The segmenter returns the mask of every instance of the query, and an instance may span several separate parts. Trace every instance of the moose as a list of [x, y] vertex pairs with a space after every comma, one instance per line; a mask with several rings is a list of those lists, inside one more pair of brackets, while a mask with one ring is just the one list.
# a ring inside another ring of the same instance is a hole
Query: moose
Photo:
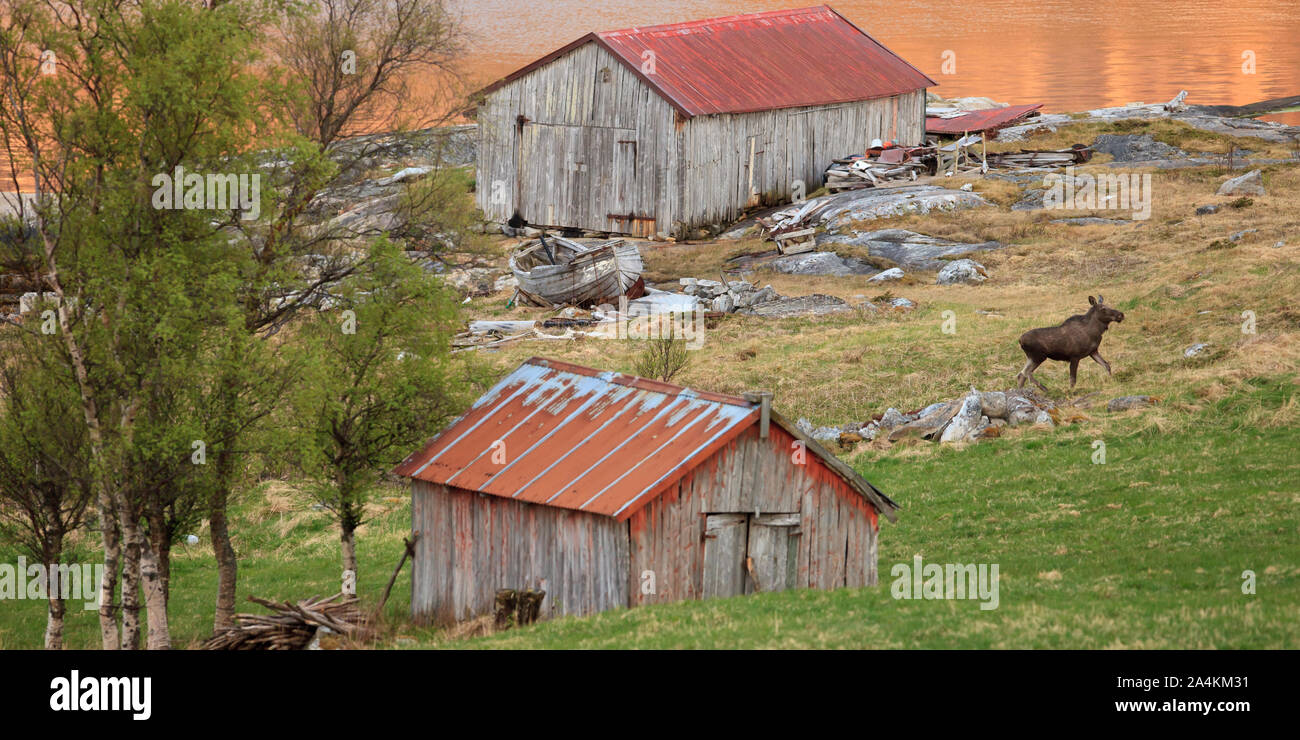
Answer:
[[1018, 375], [1018, 387], [1024, 387], [1026, 381], [1031, 381], [1046, 393], [1047, 388], [1033, 376], [1034, 371], [1047, 359], [1069, 362], [1070, 388], [1075, 386], [1079, 361], [1089, 356], [1111, 374], [1110, 364], [1099, 354], [1099, 347], [1103, 334], [1112, 322], [1123, 322], [1124, 313], [1105, 305], [1103, 295], [1088, 296], [1090, 308], [1085, 314], [1071, 316], [1057, 326], [1031, 329], [1020, 336], [1019, 343], [1028, 360], [1024, 368]]

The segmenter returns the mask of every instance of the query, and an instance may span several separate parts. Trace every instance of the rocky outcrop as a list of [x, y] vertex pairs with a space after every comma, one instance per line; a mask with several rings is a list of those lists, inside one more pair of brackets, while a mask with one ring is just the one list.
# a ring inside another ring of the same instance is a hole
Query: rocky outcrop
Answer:
[[1149, 134], [1103, 134], [1098, 136], [1091, 146], [1096, 154], [1110, 154], [1116, 162], [1148, 161], [1162, 159], [1183, 158], [1189, 156], [1185, 151], [1156, 140]]
[[870, 256], [883, 258], [905, 269], [924, 270], [940, 270], [946, 263], [942, 258], [974, 252], [1001, 249], [1007, 245], [994, 241], [975, 243], [959, 242], [944, 238], [926, 235], [903, 229], [885, 229], [879, 230], [844, 234], [828, 233], [817, 235], [818, 246], [848, 246], [866, 248]]
[[863, 261], [852, 257], [841, 257], [834, 252], [824, 251], [781, 256], [768, 262], [763, 267], [780, 273], [799, 275], [830, 275], [839, 276], [873, 274], [880, 271]]

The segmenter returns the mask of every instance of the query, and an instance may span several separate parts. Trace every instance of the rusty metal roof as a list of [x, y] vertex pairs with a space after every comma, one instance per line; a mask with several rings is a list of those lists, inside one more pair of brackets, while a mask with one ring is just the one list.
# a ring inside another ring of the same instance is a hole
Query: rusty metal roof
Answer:
[[935, 85], [934, 81], [893, 53], [828, 6], [763, 12], [672, 24], [590, 33], [526, 66], [483, 90], [485, 94], [592, 40], [607, 49], [676, 108], [683, 117], [831, 104], [887, 97]]
[[[420, 451], [408, 457], [393, 471], [398, 475], [522, 501], [601, 514], [626, 519], [759, 419], [759, 407], [741, 398], [689, 389], [666, 383], [534, 357], [501, 380], [471, 408]], [[836, 459], [832, 468], [891, 518], [894, 504]], [[830, 455], [813, 441], [807, 448], [824, 459]], [[786, 428], [786, 423], [774, 414], [773, 419]]]
[[975, 111], [951, 118], [927, 117], [925, 122], [927, 133], [931, 133], [957, 136], [1000, 128], [1017, 121], [1042, 107], [1042, 103], [1018, 105]]

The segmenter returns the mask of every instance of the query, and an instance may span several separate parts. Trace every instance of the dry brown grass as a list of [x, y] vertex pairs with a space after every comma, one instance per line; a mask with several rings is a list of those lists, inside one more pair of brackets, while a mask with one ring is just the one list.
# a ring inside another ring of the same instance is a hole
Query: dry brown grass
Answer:
[[[1249, 378], [1294, 373], [1300, 357], [1300, 216], [1293, 206], [1300, 189], [1300, 167], [1281, 165], [1264, 168], [1268, 193], [1246, 207], [1196, 217], [1196, 206], [1232, 200], [1214, 195], [1219, 183], [1233, 173], [1221, 168], [1151, 171], [1154, 195], [1151, 219], [1133, 224], [1077, 227], [1050, 221], [1067, 216], [1127, 217], [1114, 211], [1016, 212], [1000, 207], [875, 220], [863, 228], [900, 228], [967, 241], [1001, 240], [1008, 248], [976, 255], [992, 277], [980, 286], [936, 286], [932, 273], [913, 273], [909, 282], [884, 287], [868, 284], [865, 277], [790, 276], [758, 271], [749, 278], [789, 296], [823, 292], [858, 303], [887, 291], [919, 302], [915, 313], [861, 312], [811, 319], [768, 320], [743, 316], [729, 316], [714, 327], [677, 382], [729, 394], [762, 387], [773, 391], [780, 411], [826, 424], [865, 419], [892, 405], [906, 412], [973, 387], [1009, 388], [1024, 361], [1015, 339], [1028, 328], [1052, 324], [1087, 308], [1087, 296], [1101, 293], [1128, 316], [1106, 336], [1101, 349], [1116, 371], [1110, 379], [1092, 362], [1080, 366], [1079, 385], [1070, 397], [1096, 393], [1101, 401], [1124, 394], [1156, 394], [1170, 402], [1141, 413], [1147, 424], [1167, 427], [1194, 410], [1233, 394]], [[646, 274], [656, 281], [688, 276], [716, 279], [730, 255], [767, 250], [771, 244], [752, 240], [685, 244], [645, 243]], [[568, 342], [520, 342], [477, 357], [504, 372], [535, 353], [601, 368], [629, 371], [636, 344], [587, 339]], [[1050, 363], [1038, 375], [1060, 399], [1069, 383], [1064, 363]], [[503, 311], [505, 295], [470, 310], [475, 315], [541, 316], [541, 310]], [[1258, 229], [1226, 249], [1206, 250], [1207, 245], [1247, 228]], [[1012, 199], [1001, 180], [979, 183], [997, 203]], [[1292, 403], [1260, 423], [1285, 423], [1297, 414]], [[1204, 355], [1188, 360], [1181, 350], [1198, 341], [1211, 345]], [[941, 333], [944, 312], [950, 310], [957, 316], [957, 334]], [[1202, 139], [1179, 126], [1159, 126], [1157, 133]], [[1256, 334], [1242, 334], [1243, 311], [1255, 312]], [[1114, 415], [1102, 413], [1081, 425], [1107, 424]], [[1082, 171], [1115, 171], [1090, 166]]]

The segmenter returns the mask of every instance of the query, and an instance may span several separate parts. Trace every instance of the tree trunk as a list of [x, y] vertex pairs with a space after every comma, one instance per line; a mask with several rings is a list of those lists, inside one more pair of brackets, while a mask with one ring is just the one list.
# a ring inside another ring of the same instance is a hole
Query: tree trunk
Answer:
[[47, 623], [47, 628], [45, 633], [44, 644], [45, 649], [54, 650], [59, 650], [63, 649], [64, 616], [66, 611], [66, 606], [59, 590], [51, 590], [48, 595], [49, 605]]
[[170, 589], [170, 572], [171, 528], [168, 524], [166, 512], [160, 507], [152, 508], [149, 517], [149, 543], [157, 558], [160, 581], [165, 604], [169, 601]]
[[61, 560], [63, 535], [62, 531], [52, 530], [44, 544], [43, 561], [46, 567], [46, 587], [48, 603], [47, 624], [44, 640], [44, 649], [61, 650], [63, 646], [64, 618], [66, 606], [62, 596], [65, 586], [59, 576], [66, 575], [57, 569]]
[[167, 650], [171, 648], [167, 612], [167, 600], [159, 554], [152, 543], [146, 540], [142, 543], [140, 555], [140, 574], [143, 585], [147, 615], [147, 650]]
[[214, 633], [236, 626], [234, 619], [237, 579], [237, 558], [231, 540], [227, 515], [231, 477], [234, 467], [234, 457], [227, 443], [217, 453], [217, 482], [210, 499], [210, 531], [218, 575], [216, 606], [214, 621]]
[[123, 536], [123, 563], [121, 596], [122, 608], [122, 629], [121, 650], [140, 650], [140, 591], [142, 536], [138, 522], [132, 522], [129, 514], [123, 510], [120, 525]]
[[99, 593], [99, 618], [102, 650], [118, 650], [121, 645], [121, 638], [116, 618], [115, 597], [121, 553], [120, 531], [107, 495], [103, 495], [98, 503], [104, 558], [104, 570]]
[[341, 535], [343, 569], [342, 586], [341, 590], [346, 595], [356, 595], [357, 563], [355, 549], [355, 527], [343, 523]]
[[[50, 240], [45, 221], [37, 208], [37, 225], [42, 241], [48, 273], [46, 279], [58, 299], [57, 317], [60, 333], [72, 363], [94, 462], [92, 479], [102, 521], [105, 576], [101, 591], [100, 614], [101, 638], [104, 649], [118, 649], [121, 645], [120, 635], [114, 617], [113, 599], [120, 545], [114, 514], [114, 497], [104, 459], [105, 448], [97, 406], [90, 386], [89, 375], [82, 349], [75, 338], [67, 312], [68, 305], [54, 254], [54, 243]], [[32, 164], [38, 201], [40, 197], [39, 156], [34, 156]]]

